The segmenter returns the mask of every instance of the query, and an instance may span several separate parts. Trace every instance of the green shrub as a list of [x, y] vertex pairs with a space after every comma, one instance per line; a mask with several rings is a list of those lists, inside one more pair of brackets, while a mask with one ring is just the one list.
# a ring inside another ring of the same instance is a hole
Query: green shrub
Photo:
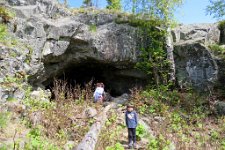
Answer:
[[25, 143], [25, 150], [58, 150], [58, 148], [54, 145], [50, 143], [44, 138], [42, 136], [41, 129], [39, 127], [31, 129], [27, 136], [28, 136], [29, 141]]
[[6, 25], [2, 24], [0, 24], [0, 42], [6, 39], [7, 34], [8, 34]]
[[167, 141], [164, 136], [163, 137], [161, 133], [159, 136], [155, 138], [153, 137], [149, 137], [149, 141], [147, 147], [149, 150], [168, 150], [171, 143], [168, 139]]
[[148, 149], [154, 150], [158, 150], [159, 148], [159, 141], [157, 139], [153, 138], [149, 138], [149, 142], [147, 148], [148, 146]]
[[221, 150], [225, 150], [225, 139], [223, 139], [221, 143]]
[[92, 24], [93, 25], [89, 25], [89, 31], [94, 32], [98, 31], [97, 30], [97, 26]]
[[15, 16], [15, 14], [10, 10], [2, 6], [0, 6], [0, 17], [2, 17], [3, 18], [5, 22], [7, 22]]
[[10, 113], [8, 112], [0, 112], [0, 129], [3, 128], [5, 128], [7, 126], [8, 122], [10, 119]]
[[108, 9], [117, 10], [121, 10], [122, 5], [121, 7], [121, 1], [119, 0], [107, 0], [108, 5], [107, 8]]
[[141, 138], [143, 138], [146, 134], [146, 130], [144, 126], [140, 124], [139, 124], [136, 129], [136, 132], [137, 140], [141, 140]]
[[0, 150], [5, 150], [12, 149], [12, 145], [2, 144], [0, 146]]
[[219, 30], [224, 31], [225, 29], [225, 20], [221, 21], [220, 21], [218, 26]]
[[106, 150], [124, 150], [124, 147], [122, 146], [123, 145], [117, 142], [116, 144], [112, 146], [106, 147]]
[[223, 54], [225, 52], [225, 48], [224, 48], [217, 44], [212, 44], [214, 45], [210, 45], [209, 47], [212, 51], [217, 52], [220, 54]]

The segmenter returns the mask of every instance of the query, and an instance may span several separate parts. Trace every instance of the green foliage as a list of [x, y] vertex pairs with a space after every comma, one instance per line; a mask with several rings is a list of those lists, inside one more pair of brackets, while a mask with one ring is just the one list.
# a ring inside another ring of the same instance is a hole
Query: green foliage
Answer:
[[225, 52], [225, 48], [224, 48], [217, 44], [212, 44], [214, 45], [209, 45], [209, 48], [213, 51], [215, 55], [217, 55], [221, 58], [225, 59], [225, 55], [224, 57]]
[[15, 14], [5, 7], [4, 6], [0, 6], [0, 18], [1, 16], [4, 20], [4, 22], [7, 22], [15, 16]]
[[171, 114], [171, 120], [170, 118], [171, 124], [170, 128], [174, 131], [178, 131], [182, 128], [183, 120], [180, 114], [175, 112]]
[[[29, 86], [27, 88], [26, 86], [25, 93], [25, 100], [24, 98], [23, 103], [29, 108], [30, 108], [31, 111], [43, 110], [48, 109], [55, 107], [55, 103], [53, 102], [47, 101], [49, 100], [44, 101], [39, 99], [35, 99], [31, 97], [31, 92], [32, 88], [33, 87]], [[39, 96], [45, 99], [46, 99], [48, 98], [44, 95], [45, 94], [40, 92], [41, 95]]]
[[121, 145], [123, 144], [117, 143], [113, 146], [106, 147], [106, 150], [124, 150], [124, 147]]
[[[212, 116], [210, 108], [208, 105], [208, 102], [211, 98], [201, 93], [194, 93], [193, 91], [189, 90], [181, 93], [175, 90], [173, 91], [169, 90], [167, 86], [159, 86], [157, 89], [153, 88], [149, 88], [144, 91], [131, 91], [132, 94], [131, 101], [136, 107], [138, 112], [140, 113], [143, 111], [144, 114], [151, 117], [155, 119], [157, 123], [152, 125], [151, 126], [156, 133], [156, 138], [150, 138], [149, 140], [148, 149], [159, 150], [163, 149], [167, 149], [172, 139], [176, 146], [180, 149], [187, 149], [189, 144], [195, 143], [194, 146], [200, 149], [204, 148], [205, 144], [206, 143], [212, 147], [221, 147], [225, 144], [223, 140], [225, 128], [225, 120], [223, 117], [216, 119]], [[211, 124], [208, 124], [210, 119]], [[172, 134], [173, 138], [170, 138]]]
[[225, 16], [225, 0], [210, 0], [210, 5], [208, 5], [206, 9], [206, 13], [210, 15], [213, 15], [214, 18], [221, 19]]
[[92, 0], [83, 0], [83, 2], [84, 6], [89, 7], [93, 5]]
[[89, 25], [89, 31], [94, 32], [98, 31], [97, 30], [97, 26], [93, 24], [91, 25]]
[[[168, 60], [167, 62], [166, 52], [164, 49], [165, 45], [165, 41], [166, 31], [158, 28], [156, 27], [160, 27], [163, 22], [162, 20], [156, 19], [148, 20], [142, 19], [138, 19], [138, 16], [137, 16], [127, 20], [129, 25], [133, 26], [138, 27], [138, 34], [139, 40], [138, 47], [140, 51], [139, 60], [137, 64], [136, 65], [137, 68], [145, 72], [149, 75], [149, 80], [150, 78], [151, 85], [158, 85], [161, 83], [166, 83], [167, 81], [169, 69], [168, 64], [169, 66]], [[117, 23], [121, 22], [117, 19]]]
[[145, 127], [141, 124], [138, 124], [137, 129], [136, 127], [136, 132], [137, 140], [141, 140], [141, 138], [142, 138], [146, 135], [146, 131]]
[[159, 141], [157, 139], [153, 138], [149, 138], [149, 139], [148, 147], [146, 148], [153, 150], [158, 150], [159, 148]]
[[[0, 43], [8, 47], [10, 47], [18, 49], [22, 52], [24, 49], [28, 49], [30, 51], [27, 57], [27, 59], [30, 59], [32, 52], [32, 51], [31, 47], [26, 44], [23, 43], [18, 41], [18, 39], [14, 38], [8, 31], [8, 29], [6, 25], [5, 24], [1, 24], [0, 22]], [[16, 57], [17, 55], [18, 54], [14, 51], [10, 51], [10, 56], [12, 57]]]
[[222, 31], [224, 31], [225, 29], [225, 20], [221, 21], [220, 21], [218, 25], [218, 28]]
[[12, 144], [0, 144], [0, 150], [6, 150], [13, 149]]
[[42, 133], [40, 127], [35, 128], [31, 129], [31, 130], [27, 136], [28, 136], [29, 141], [25, 143], [25, 150], [58, 150], [58, 148], [54, 145], [50, 143], [45, 139], [42, 137]]
[[171, 25], [174, 21], [174, 11], [175, 11], [177, 7], [181, 6], [183, 2], [183, 0], [147, 0], [149, 1], [141, 0], [130, 0], [130, 2], [132, 6], [132, 12], [135, 14], [140, 14], [144, 15], [149, 14], [147, 15], [152, 16], [148, 18], [154, 18], [165, 21], [164, 22], [164, 25], [169, 26], [167, 25]]
[[213, 130], [210, 132], [211, 140], [216, 141], [220, 138], [220, 133], [218, 131], [214, 130]]
[[6, 127], [8, 123], [8, 122], [10, 119], [10, 113], [8, 112], [0, 112], [0, 129], [2, 129]]
[[221, 148], [219, 149], [224, 150], [225, 150], [225, 139], [223, 139], [221, 143]]
[[108, 9], [117, 10], [121, 10], [121, 6], [122, 8], [121, 4], [121, 0], [107, 0], [108, 5], [107, 8]]
[[120, 147], [118, 141], [120, 140], [122, 131], [124, 131], [125, 127], [122, 123], [122, 126], [120, 123], [118, 126], [118, 112], [114, 110], [113, 110], [109, 112], [108, 117], [109, 115], [107, 122], [106, 120], [105, 126], [101, 131], [98, 141], [96, 145], [98, 145], [95, 147], [101, 147], [102, 149], [106, 149], [113, 150], [120, 149]]
[[170, 141], [165, 139], [165, 137], [161, 134], [155, 138], [153, 137], [149, 137], [149, 141], [147, 147], [149, 150], [169, 150], [169, 147], [171, 143]]
[[8, 33], [6, 25], [2, 24], [0, 24], [0, 42], [6, 39], [6, 37], [8, 34]]
[[52, 102], [39, 100], [30, 98], [26, 98], [24, 101], [24, 104], [29, 107], [30, 107], [32, 111], [40, 110], [45, 109], [49, 109], [55, 106], [56, 105]]

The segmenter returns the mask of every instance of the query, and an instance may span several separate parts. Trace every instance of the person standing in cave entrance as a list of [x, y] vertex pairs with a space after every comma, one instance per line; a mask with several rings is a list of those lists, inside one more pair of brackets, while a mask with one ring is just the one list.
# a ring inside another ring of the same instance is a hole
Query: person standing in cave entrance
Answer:
[[102, 103], [104, 99], [104, 84], [102, 83], [98, 83], [97, 82], [96, 87], [93, 97], [94, 97], [94, 101], [95, 103], [98, 102]]

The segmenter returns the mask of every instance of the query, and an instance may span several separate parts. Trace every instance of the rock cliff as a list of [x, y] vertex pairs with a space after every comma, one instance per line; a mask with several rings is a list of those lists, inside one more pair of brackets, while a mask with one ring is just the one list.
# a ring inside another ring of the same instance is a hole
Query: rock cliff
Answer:
[[[90, 81], [93, 77], [95, 81], [103, 81], [115, 95], [119, 95], [136, 85], [142, 85], [146, 83], [147, 75], [133, 67], [138, 59], [139, 50], [138, 47], [137, 29], [127, 24], [117, 24], [115, 21], [117, 14], [108, 14], [104, 12], [95, 13], [94, 11], [83, 13], [74, 13], [62, 6], [57, 1], [43, 0], [8, 0], [2, 4], [14, 11], [16, 15], [15, 19], [8, 23], [10, 31], [19, 42], [25, 45], [22, 51], [17, 47], [9, 48], [2, 45], [0, 54], [1, 68], [0, 79], [3, 80], [6, 75], [14, 75], [20, 72], [24, 72], [29, 75], [28, 81], [34, 86], [39, 87], [46, 87], [50, 85], [54, 78], [66, 78], [72, 82], [84, 83]], [[220, 42], [220, 32], [216, 24], [195, 24], [191, 25], [180, 25], [172, 31], [173, 39], [177, 82], [180, 87], [184, 87], [190, 85], [206, 89], [210, 88], [221, 78], [218, 63], [213, 54], [207, 46], [211, 44]], [[0, 97], [3, 97], [3, 92]]]

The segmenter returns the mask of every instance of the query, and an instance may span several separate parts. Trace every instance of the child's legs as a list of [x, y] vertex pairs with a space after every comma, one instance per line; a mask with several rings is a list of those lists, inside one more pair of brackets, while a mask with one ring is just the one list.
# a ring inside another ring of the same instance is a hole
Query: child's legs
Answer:
[[136, 143], [136, 128], [132, 128], [132, 137], [133, 143]]
[[128, 137], [129, 145], [132, 144], [132, 138], [133, 134], [132, 136], [133, 131], [132, 133], [132, 128], [128, 128]]

